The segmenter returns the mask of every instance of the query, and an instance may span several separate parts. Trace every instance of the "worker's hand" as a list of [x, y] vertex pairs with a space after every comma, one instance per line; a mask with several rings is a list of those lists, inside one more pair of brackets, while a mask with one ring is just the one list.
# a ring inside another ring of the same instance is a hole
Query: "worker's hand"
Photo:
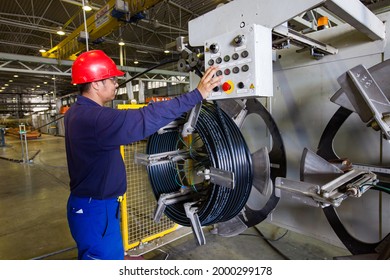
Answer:
[[213, 88], [220, 85], [221, 84], [222, 76], [216, 76], [215, 74], [218, 69], [218, 67], [212, 66], [211, 67], [207, 69], [207, 70], [200, 81], [197, 87], [197, 88], [200, 92], [204, 100], [205, 99], [209, 96], [209, 95]]

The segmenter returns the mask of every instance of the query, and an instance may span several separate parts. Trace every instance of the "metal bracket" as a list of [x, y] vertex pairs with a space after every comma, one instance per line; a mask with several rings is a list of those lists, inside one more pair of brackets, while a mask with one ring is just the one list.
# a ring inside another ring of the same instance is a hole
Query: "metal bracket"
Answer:
[[154, 222], [158, 223], [160, 220], [166, 208], [166, 206], [178, 203], [179, 202], [187, 200], [192, 198], [191, 194], [189, 189], [184, 188], [177, 192], [167, 193], [165, 193], [161, 194], [158, 200], [155, 210], [153, 218]]
[[196, 124], [201, 110], [202, 104], [203, 103], [198, 103], [191, 111], [188, 117], [186, 122], [183, 126], [182, 135], [183, 137], [187, 137], [190, 133], [191, 135], [195, 129]]
[[272, 31], [274, 35], [278, 36], [286, 40], [287, 38], [289, 43], [304, 47], [305, 50], [310, 48], [312, 56], [319, 55], [322, 57], [326, 54], [331, 54], [333, 55], [338, 53], [338, 49], [331, 46], [315, 40], [290, 29], [283, 25], [275, 27]]
[[[390, 140], [390, 127], [388, 122], [390, 122], [390, 103], [389, 101], [377, 84], [374, 79], [368, 71], [363, 65], [360, 65], [346, 72], [354, 83], [354, 85], [361, 95], [373, 114], [373, 118], [369, 122], [374, 129], [376, 125], [378, 125], [387, 140]], [[376, 124], [372, 125], [375, 119]]]
[[197, 174], [198, 176], [202, 176], [207, 180], [217, 185], [223, 186], [229, 188], [234, 189], [235, 186], [234, 173], [229, 171], [224, 170], [213, 167], [210, 167], [210, 169], [206, 169], [203, 171], [198, 171]]
[[176, 121], [177, 120], [171, 122], [165, 126], [161, 128], [156, 132], [159, 134], [163, 134], [169, 131], [171, 131], [177, 129], [180, 124], [181, 123], [180, 122]]
[[338, 82], [347, 96], [350, 103], [361, 119], [362, 121], [376, 130], [380, 129], [387, 140], [390, 140], [390, 102], [380, 88], [375, 80], [366, 68], [362, 65], [359, 65], [346, 72], [346, 74], [339, 77]]
[[194, 207], [193, 205], [195, 205], [199, 202], [189, 202], [184, 204], [184, 207], [186, 215], [190, 220], [192, 229], [195, 236], [197, 240], [199, 245], [203, 245], [207, 243], [206, 242], [204, 235], [198, 215], [197, 216], [198, 207]]
[[143, 165], [148, 166], [170, 162], [175, 162], [180, 160], [184, 160], [188, 158], [189, 158], [189, 152], [186, 150], [174, 150], [176, 151], [172, 151], [155, 154], [147, 154], [135, 152], [134, 159], [134, 163]]
[[352, 170], [321, 186], [317, 184], [291, 180], [285, 178], [277, 177], [275, 181], [275, 186], [279, 192], [283, 191], [290, 194], [293, 199], [297, 199], [306, 204], [317, 207], [326, 207], [330, 205], [334, 207], [338, 207], [342, 201], [349, 197], [359, 197], [375, 184], [376, 180], [376, 175], [374, 173], [356, 169], [352, 169]]

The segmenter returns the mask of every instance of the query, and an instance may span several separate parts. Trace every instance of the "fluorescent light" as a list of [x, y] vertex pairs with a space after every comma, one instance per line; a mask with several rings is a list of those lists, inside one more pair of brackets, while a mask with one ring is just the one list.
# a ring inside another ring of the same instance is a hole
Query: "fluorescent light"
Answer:
[[125, 45], [125, 41], [124, 43], [123, 39], [120, 39], [120, 42], [119, 40], [118, 45], [123, 46]]

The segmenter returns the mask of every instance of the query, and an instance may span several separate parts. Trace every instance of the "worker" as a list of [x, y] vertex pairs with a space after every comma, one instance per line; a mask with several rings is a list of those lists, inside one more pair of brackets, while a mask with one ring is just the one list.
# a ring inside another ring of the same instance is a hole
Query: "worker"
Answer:
[[118, 70], [113, 60], [101, 50], [94, 50], [81, 53], [72, 65], [72, 83], [78, 85], [79, 93], [76, 101], [66, 113], [64, 118], [65, 128], [65, 140], [68, 169], [70, 180], [70, 194], [67, 206], [67, 214], [70, 231], [77, 245], [79, 259], [124, 259], [125, 254], [120, 230], [119, 215], [119, 201], [126, 191], [127, 184], [126, 179], [125, 166], [120, 153], [120, 146], [144, 139], [157, 131], [161, 128], [190, 110], [208, 96], [212, 89], [221, 83], [221, 76], [216, 76], [217, 67], [210, 67], [201, 79], [196, 89], [173, 99], [168, 101], [153, 103], [138, 110], [119, 110], [104, 106], [106, 102], [113, 100], [118, 86], [117, 77], [124, 75], [122, 71]]

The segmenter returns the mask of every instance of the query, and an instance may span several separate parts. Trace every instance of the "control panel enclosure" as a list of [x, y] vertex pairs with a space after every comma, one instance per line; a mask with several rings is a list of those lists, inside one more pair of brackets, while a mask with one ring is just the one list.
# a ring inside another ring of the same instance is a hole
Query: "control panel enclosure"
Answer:
[[272, 48], [272, 33], [271, 29], [259, 25], [253, 24], [234, 31], [223, 34], [205, 41], [204, 45], [205, 53], [205, 66], [206, 70], [213, 65], [219, 66], [218, 76], [223, 75], [222, 84], [214, 89], [207, 100], [215, 100], [235, 98], [262, 97], [273, 96]]

